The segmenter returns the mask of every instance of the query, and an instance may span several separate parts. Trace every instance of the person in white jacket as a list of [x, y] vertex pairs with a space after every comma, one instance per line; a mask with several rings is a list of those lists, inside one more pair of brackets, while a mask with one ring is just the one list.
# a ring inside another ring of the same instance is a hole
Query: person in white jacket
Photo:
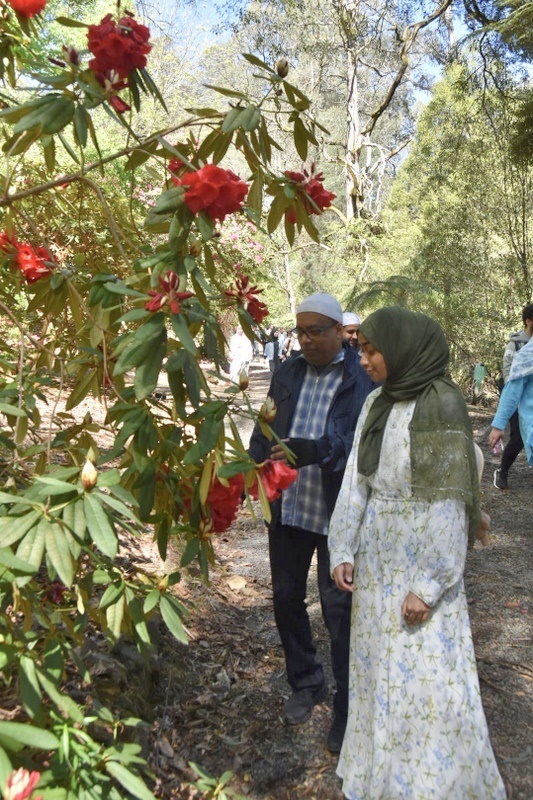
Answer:
[[250, 363], [253, 358], [253, 349], [252, 344], [243, 331], [242, 326], [237, 326], [236, 332], [230, 339], [229, 357], [230, 367], [229, 375], [232, 382], [239, 383], [239, 376], [243, 373], [247, 376]]

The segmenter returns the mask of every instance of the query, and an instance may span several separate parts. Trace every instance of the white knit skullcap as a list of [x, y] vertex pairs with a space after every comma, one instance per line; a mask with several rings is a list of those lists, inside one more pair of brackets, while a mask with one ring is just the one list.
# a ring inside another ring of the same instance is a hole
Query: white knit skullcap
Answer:
[[338, 322], [342, 322], [343, 316], [342, 308], [340, 304], [332, 295], [325, 293], [314, 293], [303, 300], [296, 309], [296, 314], [307, 312], [312, 312], [320, 314]]
[[344, 312], [342, 322], [344, 326], [358, 324], [356, 325], [361, 325], [361, 320], [359, 316], [355, 313], [349, 312]]

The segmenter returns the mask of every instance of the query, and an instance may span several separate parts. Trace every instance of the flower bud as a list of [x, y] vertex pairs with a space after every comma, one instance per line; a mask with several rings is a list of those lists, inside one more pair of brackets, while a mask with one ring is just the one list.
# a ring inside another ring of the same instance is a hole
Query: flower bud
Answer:
[[289, 64], [286, 58], [280, 58], [276, 64], [276, 70], [279, 77], [284, 78], [287, 76], [289, 69]]
[[276, 418], [277, 408], [272, 397], [268, 396], [265, 401], [262, 405], [259, 412], [259, 417], [265, 420], [265, 422], [270, 423]]
[[97, 456], [93, 447], [91, 446], [90, 446], [87, 452], [86, 456], [86, 460], [90, 462], [94, 465], [96, 464]]
[[90, 412], [88, 411], [87, 411], [84, 417], [84, 424], [87, 425], [92, 424], [92, 416]]
[[244, 370], [242, 370], [239, 374], [238, 382], [240, 389], [244, 391], [248, 388], [249, 382], [249, 378], [248, 373]]
[[74, 47], [69, 47], [63, 44], [63, 54], [66, 62], [76, 67], [79, 63], [79, 54]]
[[200, 242], [195, 238], [191, 237], [189, 245], [189, 254], [195, 258], [201, 255], [202, 251], [202, 246]]
[[98, 478], [98, 474], [97, 470], [94, 465], [90, 460], [87, 460], [82, 470], [81, 475], [81, 482], [83, 487], [86, 491], [90, 491], [96, 486]]

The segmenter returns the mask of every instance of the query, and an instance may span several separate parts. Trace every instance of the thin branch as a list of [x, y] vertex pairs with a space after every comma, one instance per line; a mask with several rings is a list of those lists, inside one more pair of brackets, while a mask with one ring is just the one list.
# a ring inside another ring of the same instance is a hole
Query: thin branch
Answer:
[[80, 179], [90, 172], [98, 168], [117, 159], [128, 155], [134, 151], [148, 145], [162, 136], [166, 136], [182, 128], [199, 121], [198, 118], [193, 117], [180, 124], [154, 134], [144, 141], [142, 145], [129, 146], [105, 158], [87, 164], [83, 169], [76, 172], [61, 176], [38, 186], [25, 190], [20, 191], [0, 198], [0, 207], [8, 206], [19, 200], [32, 196], [41, 194], [49, 190]]

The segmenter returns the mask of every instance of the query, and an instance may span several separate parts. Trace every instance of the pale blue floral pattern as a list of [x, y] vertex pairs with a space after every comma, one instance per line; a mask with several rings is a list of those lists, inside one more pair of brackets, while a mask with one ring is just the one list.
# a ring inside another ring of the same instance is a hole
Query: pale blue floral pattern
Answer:
[[[467, 541], [465, 505], [452, 500], [429, 503], [414, 501], [411, 496], [409, 428], [415, 401], [395, 403], [386, 426], [378, 471], [368, 479], [357, 474], [357, 450], [362, 424], [380, 388], [369, 396], [360, 418], [353, 447], [328, 535], [332, 568], [344, 562], [355, 563], [350, 666], [350, 699], [348, 723], [337, 771], [343, 782], [343, 794], [350, 800], [504, 800], [506, 795], [491, 746], [481, 700], [463, 580]], [[408, 627], [401, 616], [401, 605], [410, 590], [434, 608], [426, 624]]]

